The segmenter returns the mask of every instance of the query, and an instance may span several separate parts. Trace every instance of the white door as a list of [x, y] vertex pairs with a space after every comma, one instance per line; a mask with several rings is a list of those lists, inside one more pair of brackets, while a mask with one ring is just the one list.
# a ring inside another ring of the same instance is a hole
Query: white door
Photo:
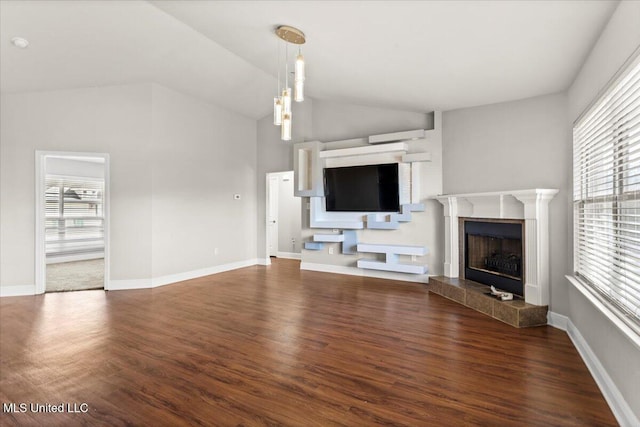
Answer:
[[278, 193], [279, 185], [279, 175], [271, 175], [269, 179], [268, 204], [267, 221], [268, 232], [267, 233], [269, 241], [268, 242], [268, 256], [277, 256], [278, 248], [278, 209], [279, 197]]

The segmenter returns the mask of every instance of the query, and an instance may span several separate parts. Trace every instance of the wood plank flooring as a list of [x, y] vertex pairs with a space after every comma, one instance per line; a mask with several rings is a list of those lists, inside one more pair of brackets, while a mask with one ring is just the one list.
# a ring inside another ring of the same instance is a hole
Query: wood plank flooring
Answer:
[[277, 260], [269, 267], [255, 266], [150, 290], [124, 291], [86, 291], [0, 299], [0, 403], [88, 404], [87, 413], [1, 413], [0, 425], [122, 425], [171, 426], [190, 425], [251, 426], [255, 425], [334, 426], [407, 425], [411, 426], [470, 425], [512, 426], [617, 425], [597, 386], [565, 333], [550, 327], [516, 329], [436, 295], [429, 295], [423, 284], [300, 271], [298, 261]]

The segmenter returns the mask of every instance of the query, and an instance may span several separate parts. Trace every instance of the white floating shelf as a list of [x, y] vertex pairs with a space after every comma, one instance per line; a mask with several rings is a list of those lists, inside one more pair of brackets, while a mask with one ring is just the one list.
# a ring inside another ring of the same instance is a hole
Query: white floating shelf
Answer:
[[427, 270], [427, 266], [421, 265], [404, 264], [396, 263], [388, 263], [380, 261], [362, 259], [357, 261], [357, 268], [378, 270], [404, 273], [415, 274], [426, 274], [428, 269]]
[[417, 130], [407, 131], [391, 133], [384, 134], [374, 135], [369, 136], [369, 144], [373, 144], [390, 143], [397, 141], [402, 141], [420, 139], [424, 138], [425, 134], [425, 129], [419, 129]]
[[359, 243], [357, 247], [358, 252], [377, 253], [391, 254], [404, 255], [411, 255], [422, 256], [427, 254], [427, 249], [423, 246], [392, 245], [382, 244], [375, 244]]
[[343, 242], [344, 240], [344, 235], [342, 234], [314, 234], [313, 237], [314, 242]]
[[319, 153], [319, 158], [327, 158], [351, 156], [379, 153], [408, 151], [408, 147], [406, 143], [398, 142], [399, 143], [394, 143], [379, 145], [367, 146], [321, 151]]

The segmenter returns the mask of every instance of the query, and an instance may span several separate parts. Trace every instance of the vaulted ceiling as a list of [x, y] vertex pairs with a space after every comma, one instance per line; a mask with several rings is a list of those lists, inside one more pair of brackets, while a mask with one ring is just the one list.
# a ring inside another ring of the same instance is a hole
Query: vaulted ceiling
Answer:
[[[308, 37], [303, 49], [307, 64], [306, 93], [313, 98], [414, 111], [448, 110], [525, 98], [567, 90], [618, 2], [614, 1], [313, 1], [251, 1], [159, 0], [155, 1], [57, 0], [32, 1], [4, 0], [0, 2], [0, 91], [5, 92], [38, 91], [154, 81], [256, 119], [269, 114], [276, 87], [278, 40], [272, 30], [281, 23], [301, 28]], [[14, 35], [28, 39], [31, 45], [22, 51], [9, 44]]]

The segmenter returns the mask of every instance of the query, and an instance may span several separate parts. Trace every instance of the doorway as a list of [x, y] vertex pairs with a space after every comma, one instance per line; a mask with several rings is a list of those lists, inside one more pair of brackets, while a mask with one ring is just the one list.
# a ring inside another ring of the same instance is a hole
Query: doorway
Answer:
[[36, 293], [97, 289], [107, 289], [109, 273], [109, 157], [105, 154], [83, 153], [36, 152]]
[[266, 243], [267, 265], [270, 261], [270, 257], [301, 259], [301, 199], [294, 196], [294, 176], [293, 171], [283, 172], [267, 173], [266, 180]]

